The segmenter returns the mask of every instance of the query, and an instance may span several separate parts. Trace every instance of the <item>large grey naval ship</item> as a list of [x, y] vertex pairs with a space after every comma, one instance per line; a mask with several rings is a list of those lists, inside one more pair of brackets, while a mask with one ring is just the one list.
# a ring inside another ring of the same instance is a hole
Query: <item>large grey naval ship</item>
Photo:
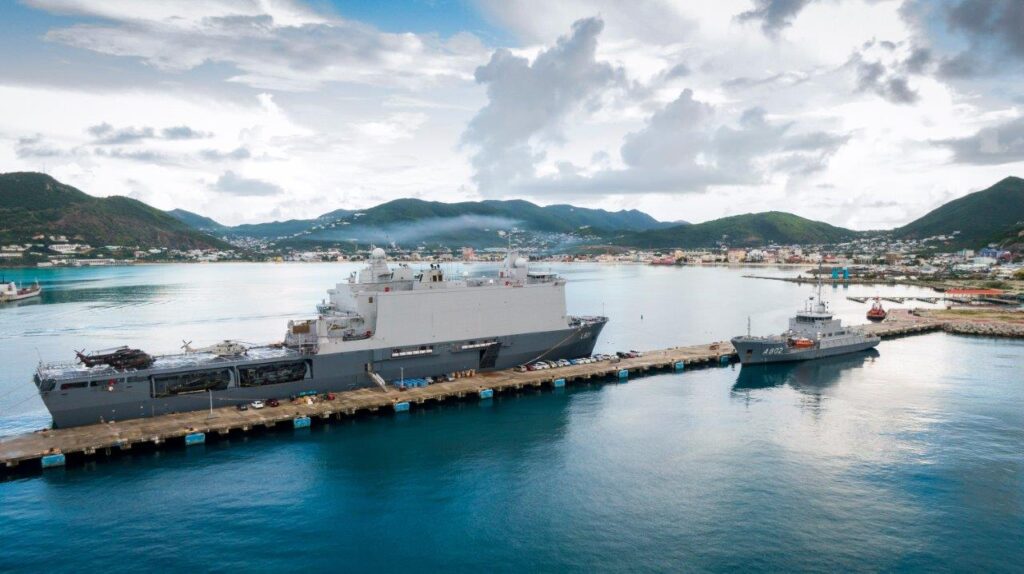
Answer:
[[328, 291], [329, 297], [319, 305], [317, 319], [289, 322], [283, 343], [266, 346], [248, 346], [228, 341], [198, 350], [187, 346], [183, 354], [155, 356], [127, 347], [91, 354], [78, 353], [78, 362], [41, 363], [33, 380], [57, 428], [196, 410], [257, 400], [389, 384], [405, 377], [443, 377], [464, 371], [505, 369], [538, 361], [589, 356], [608, 318], [568, 316], [566, 309], [565, 280], [553, 273], [529, 271], [527, 260], [510, 251], [495, 277], [448, 277], [438, 264], [419, 271], [403, 264], [389, 266], [383, 249], [373, 250], [368, 265]]
[[877, 346], [880, 341], [879, 337], [854, 328], [844, 327], [839, 319], [834, 318], [821, 294], [821, 284], [819, 280], [816, 298], [811, 297], [803, 309], [797, 312], [795, 316], [789, 319], [789, 329], [780, 335], [757, 337], [749, 333], [745, 336], [734, 337], [731, 341], [742, 364], [758, 364], [809, 360], [862, 351]]

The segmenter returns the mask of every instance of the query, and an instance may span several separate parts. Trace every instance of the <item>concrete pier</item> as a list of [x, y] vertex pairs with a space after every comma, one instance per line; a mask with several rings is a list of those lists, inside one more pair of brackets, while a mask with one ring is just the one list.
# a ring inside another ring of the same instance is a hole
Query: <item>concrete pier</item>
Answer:
[[[174, 444], [179, 445], [201, 444], [212, 438], [246, 432], [258, 425], [269, 428], [282, 421], [295, 429], [328, 422], [357, 415], [376, 412], [382, 408], [395, 412], [403, 412], [427, 403], [451, 400], [479, 400], [529, 387], [559, 387], [593, 380], [622, 381], [648, 374], [687, 371], [693, 366], [730, 365], [736, 358], [735, 350], [728, 341], [709, 344], [665, 349], [647, 352], [643, 356], [527, 372], [513, 370], [479, 373], [474, 376], [403, 390], [375, 387], [335, 393], [335, 400], [319, 400], [311, 404], [282, 402], [281, 406], [240, 411], [232, 407], [216, 408], [212, 414], [205, 410], [61, 429], [42, 430], [27, 434], [0, 439], [0, 472], [64, 465], [66, 460], [73, 461], [130, 450], [135, 445], [156, 449]], [[941, 330], [944, 322], [929, 320], [904, 320], [861, 326], [864, 330], [887, 338]]]

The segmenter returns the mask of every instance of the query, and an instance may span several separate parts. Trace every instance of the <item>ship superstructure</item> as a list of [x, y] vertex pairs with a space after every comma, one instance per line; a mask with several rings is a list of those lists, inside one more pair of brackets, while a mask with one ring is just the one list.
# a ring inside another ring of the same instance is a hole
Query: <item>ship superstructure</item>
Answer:
[[766, 363], [809, 360], [855, 352], [875, 347], [881, 342], [879, 337], [854, 328], [844, 327], [841, 320], [835, 318], [822, 297], [820, 278], [816, 297], [811, 297], [802, 309], [789, 319], [789, 327], [783, 334], [760, 337], [749, 334], [733, 338], [732, 343], [738, 354], [739, 360], [744, 364]]
[[319, 306], [316, 319], [289, 322], [283, 344], [247, 347], [244, 352], [226, 353], [189, 351], [181, 355], [155, 356], [148, 368], [118, 369], [106, 364], [89, 367], [82, 364], [41, 364], [34, 379], [57, 427], [62, 427], [191, 410], [307, 392], [338, 391], [381, 384], [413, 377], [440, 377], [459, 372], [508, 368], [537, 361], [589, 356], [607, 319], [603, 317], [572, 317], [566, 313], [565, 280], [553, 273], [529, 271], [528, 261], [510, 250], [496, 277], [449, 277], [439, 264], [417, 270], [405, 264], [389, 265], [384, 250], [374, 249], [367, 266], [336, 285]]

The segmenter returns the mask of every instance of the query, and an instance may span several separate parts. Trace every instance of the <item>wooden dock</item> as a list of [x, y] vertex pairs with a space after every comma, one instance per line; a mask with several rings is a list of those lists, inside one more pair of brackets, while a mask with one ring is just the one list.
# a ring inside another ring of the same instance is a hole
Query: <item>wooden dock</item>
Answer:
[[[215, 408], [211, 411], [197, 411], [62, 429], [46, 430], [0, 439], [0, 474], [65, 465], [68, 460], [74, 461], [126, 452], [136, 447], [146, 449], [161, 448], [167, 444], [186, 445], [202, 443], [210, 438], [278, 426], [300, 428], [378, 411], [401, 412], [425, 403], [467, 399], [487, 399], [497, 394], [521, 390], [525, 388], [558, 387], [581, 381], [618, 381], [651, 373], [685, 370], [697, 366], [728, 365], [736, 360], [735, 350], [728, 341], [708, 344], [651, 351], [639, 357], [535, 371], [520, 372], [513, 370], [483, 373], [473, 376], [406, 390], [374, 387], [336, 393], [334, 400], [303, 398], [258, 410], [239, 411], [232, 407]], [[943, 321], [918, 319], [901, 315], [898, 320], [861, 326], [866, 331], [888, 338], [941, 330]]]
[[489, 398], [495, 394], [545, 386], [560, 387], [568, 383], [591, 380], [619, 380], [655, 372], [676, 371], [699, 365], [706, 366], [731, 363], [735, 358], [735, 351], [729, 342], [673, 348], [649, 352], [640, 357], [535, 371], [520, 372], [513, 370], [483, 373], [473, 376], [406, 390], [374, 387], [336, 393], [334, 400], [307, 400], [303, 397], [291, 402], [283, 400], [280, 406], [240, 411], [233, 407], [216, 408], [211, 411], [196, 411], [62, 429], [44, 430], [18, 436], [0, 439], [0, 473], [19, 468], [39, 469], [49, 466], [63, 466], [67, 460], [108, 455], [138, 447], [153, 448], [168, 444], [193, 444], [205, 442], [208, 437], [285, 425], [304, 428], [319, 420], [324, 422], [383, 410], [397, 412], [407, 410], [413, 405], [450, 400]]

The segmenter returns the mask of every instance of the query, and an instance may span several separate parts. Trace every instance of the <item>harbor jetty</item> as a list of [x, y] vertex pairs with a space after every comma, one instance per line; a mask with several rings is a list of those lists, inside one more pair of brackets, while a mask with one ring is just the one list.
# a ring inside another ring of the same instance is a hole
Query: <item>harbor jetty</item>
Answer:
[[[0, 439], [0, 474], [7, 475], [63, 466], [86, 460], [128, 453], [133, 450], [153, 450], [171, 445], [190, 446], [230, 435], [277, 427], [303, 428], [373, 413], [400, 413], [428, 404], [459, 400], [487, 400], [500, 394], [520, 392], [525, 389], [558, 388], [573, 384], [604, 382], [622, 382], [648, 374], [685, 371], [693, 368], [732, 365], [736, 360], [735, 350], [728, 341], [677, 347], [646, 352], [642, 356], [535, 371], [506, 370], [478, 373], [473, 376], [402, 390], [392, 387], [371, 387], [336, 393], [330, 401], [325, 395], [299, 398], [276, 407], [239, 411], [234, 406], [59, 429], [48, 429]], [[897, 313], [895, 320], [859, 327], [884, 339], [943, 330], [944, 320]]]

